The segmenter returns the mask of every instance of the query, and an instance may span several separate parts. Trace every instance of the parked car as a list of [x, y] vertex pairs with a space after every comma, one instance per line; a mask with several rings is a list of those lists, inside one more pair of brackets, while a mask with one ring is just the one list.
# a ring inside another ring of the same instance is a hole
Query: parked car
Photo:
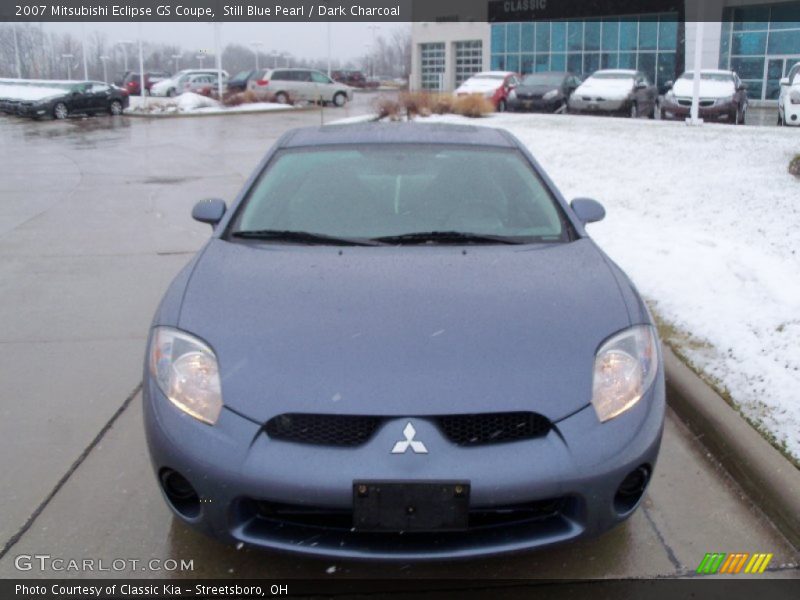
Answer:
[[320, 71], [301, 68], [285, 68], [283, 69], [264, 69], [255, 77], [248, 82], [248, 89], [254, 91], [256, 95], [263, 99], [283, 104], [300, 101], [331, 103], [337, 106], [343, 106], [353, 98], [353, 88], [347, 85], [333, 81]]
[[780, 80], [780, 93], [778, 101], [778, 125], [795, 126], [800, 126], [800, 61], [790, 69], [788, 76]]
[[332, 71], [331, 78], [335, 81], [352, 87], [361, 88], [367, 87], [367, 80], [362, 71], [342, 69], [338, 70]]
[[658, 93], [656, 87], [652, 85], [645, 74], [639, 71], [622, 69], [597, 70], [577, 87], [568, 101], [568, 113], [620, 114], [635, 118], [645, 115], [654, 119], [657, 106]]
[[[746, 86], [740, 79], [736, 72], [730, 71], [705, 69], [700, 71], [699, 94], [699, 117], [707, 121], [725, 121], [737, 124], [745, 124], [748, 102]], [[664, 95], [660, 107], [660, 118], [665, 119], [676, 119], [683, 120], [690, 115], [693, 93], [694, 71], [686, 71], [674, 82], [666, 82], [667, 91]]]
[[166, 503], [181, 522], [229, 543], [341, 558], [413, 560], [462, 558], [534, 548], [600, 534], [629, 518], [639, 505], [656, 464], [665, 416], [664, 372], [656, 329], [647, 307], [628, 278], [586, 233], [586, 224], [604, 218], [603, 206], [586, 198], [567, 203], [520, 141], [501, 129], [440, 124], [376, 124], [291, 130], [271, 149], [228, 211], [222, 199], [199, 202], [191, 214], [214, 228], [210, 239], [168, 288], [149, 330], [143, 381], [144, 422], [153, 471]]
[[[124, 79], [122, 87], [126, 89], [130, 95], [140, 95], [141, 78], [139, 73], [133, 72], [129, 72]], [[149, 72], [145, 72], [144, 82], [145, 86], [145, 95], [148, 95], [153, 85], [170, 77], [168, 73], [159, 71], [153, 71]]]
[[246, 70], [238, 73], [231, 78], [227, 80], [227, 89], [231, 92], [242, 92], [246, 90], [248, 81], [254, 77], [259, 72], [255, 70]]
[[[198, 74], [190, 74], [184, 80], [182, 92], [190, 92], [202, 95], [209, 96], [213, 93], [216, 93], [218, 88], [218, 78], [217, 74], [200, 73]], [[227, 90], [223, 81], [223, 93]]]
[[[208, 74], [215, 75], [218, 73], [217, 69], [186, 69], [180, 71], [170, 78], [160, 81], [152, 86], [150, 92], [152, 96], [162, 96], [171, 97], [181, 93], [184, 88], [184, 84], [189, 76], [195, 74]], [[228, 78], [228, 72], [222, 69], [223, 81]]]
[[16, 115], [35, 118], [50, 117], [57, 119], [64, 119], [73, 114], [95, 114], [102, 113], [114, 115], [120, 115], [129, 104], [129, 95], [126, 90], [117, 87], [103, 82], [87, 81], [68, 84], [53, 84], [49, 87], [38, 87], [30, 89], [38, 91], [38, 96], [20, 99], [16, 105]]
[[459, 96], [473, 94], [480, 94], [490, 100], [498, 112], [506, 111], [509, 93], [518, 85], [518, 74], [508, 71], [488, 71], [477, 73], [466, 80], [455, 90], [455, 95]]
[[522, 77], [517, 87], [510, 91], [507, 102], [509, 110], [518, 111], [541, 111], [550, 112], [565, 111], [569, 97], [580, 84], [579, 77], [569, 72], [537, 72]]

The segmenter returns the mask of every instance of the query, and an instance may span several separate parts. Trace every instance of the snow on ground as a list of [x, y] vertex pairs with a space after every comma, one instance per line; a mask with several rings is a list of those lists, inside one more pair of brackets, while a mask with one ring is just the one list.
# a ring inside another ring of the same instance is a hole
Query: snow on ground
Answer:
[[728, 393], [744, 414], [796, 458], [800, 460], [800, 182], [787, 173], [788, 162], [800, 149], [799, 132], [775, 127], [741, 127], [711, 124], [692, 128], [683, 123], [580, 116], [498, 114], [482, 120], [448, 116], [429, 119], [507, 128], [528, 146], [567, 199], [582, 196], [597, 198], [608, 209], [605, 221], [588, 226], [592, 237], [630, 276], [660, 318], [669, 323], [666, 337], [698, 368]]
[[291, 109], [294, 107], [282, 104], [263, 102], [241, 104], [237, 106], [227, 107], [221, 105], [218, 101], [206, 96], [189, 92], [185, 92], [174, 98], [150, 97], [143, 99], [139, 96], [131, 96], [130, 101], [130, 106], [127, 112], [151, 114], [187, 113], [194, 114], [225, 114], [241, 112], [256, 112]]

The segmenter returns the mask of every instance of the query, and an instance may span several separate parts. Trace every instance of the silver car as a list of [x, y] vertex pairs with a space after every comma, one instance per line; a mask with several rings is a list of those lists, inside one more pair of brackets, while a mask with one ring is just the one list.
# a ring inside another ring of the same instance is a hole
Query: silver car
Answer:
[[300, 68], [285, 68], [283, 69], [264, 69], [248, 82], [248, 90], [252, 90], [261, 99], [286, 104], [300, 101], [330, 103], [340, 107], [353, 99], [353, 88], [344, 84], [336, 82], [320, 71]]

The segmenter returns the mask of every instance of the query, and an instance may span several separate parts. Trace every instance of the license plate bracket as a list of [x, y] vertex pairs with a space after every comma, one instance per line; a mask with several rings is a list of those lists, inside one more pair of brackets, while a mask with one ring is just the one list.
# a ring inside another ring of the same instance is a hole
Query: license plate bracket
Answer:
[[457, 481], [417, 482], [379, 481], [353, 481], [353, 527], [359, 531], [402, 531], [406, 532], [439, 531], [459, 531], [467, 529], [468, 525], [470, 486], [469, 482]]

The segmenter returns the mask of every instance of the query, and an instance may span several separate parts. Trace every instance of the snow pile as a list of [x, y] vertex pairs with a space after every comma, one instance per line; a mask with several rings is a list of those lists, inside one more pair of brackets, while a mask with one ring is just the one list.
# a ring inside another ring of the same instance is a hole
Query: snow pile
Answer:
[[594, 197], [606, 206], [608, 218], [588, 228], [598, 243], [629, 275], [660, 318], [668, 324], [665, 338], [732, 398], [746, 417], [794, 457], [800, 459], [800, 220], [800, 185], [787, 171], [787, 165], [800, 146], [796, 131], [770, 127], [740, 127], [710, 124], [691, 128], [682, 123], [597, 117], [499, 114], [477, 121], [454, 116], [432, 117], [428, 120], [501, 127], [513, 132], [534, 154], [568, 199], [580, 196]]
[[222, 114], [248, 112], [257, 112], [292, 109], [294, 107], [288, 105], [264, 102], [247, 103], [236, 106], [226, 107], [213, 98], [190, 92], [186, 92], [174, 98], [148, 97], [144, 99], [139, 96], [130, 96], [130, 107], [127, 112], [146, 114]]

